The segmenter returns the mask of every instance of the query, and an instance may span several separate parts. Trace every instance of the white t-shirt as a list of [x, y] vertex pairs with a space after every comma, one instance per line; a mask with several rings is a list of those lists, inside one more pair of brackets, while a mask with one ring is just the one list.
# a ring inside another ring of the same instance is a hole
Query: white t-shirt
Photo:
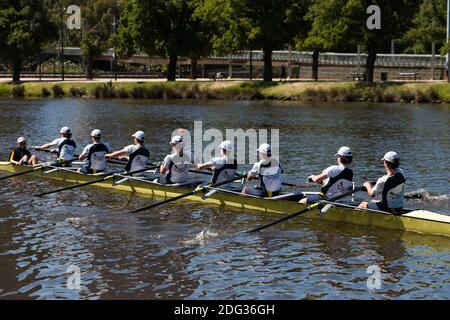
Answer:
[[[224, 165], [229, 164], [234, 164], [235, 160], [226, 156], [222, 156], [224, 157], [216, 157], [211, 159], [207, 164], [211, 165], [214, 170], [220, 170]], [[215, 182], [215, 183], [219, 183], [233, 178], [235, 174], [236, 170], [234, 169], [225, 169], [220, 172], [220, 173]]]
[[[402, 208], [404, 199], [404, 190], [406, 184], [402, 183], [387, 191], [388, 192], [386, 201], [389, 208]], [[384, 176], [378, 179], [373, 189], [374, 194], [378, 195], [382, 195], [386, 183], [389, 178], [393, 178], [393, 176], [384, 175]], [[397, 168], [394, 174], [401, 173], [404, 177], [405, 175], [404, 171], [400, 168]]]
[[[111, 152], [112, 150], [108, 143], [102, 143], [106, 146], [107, 150], [93, 153], [91, 157], [91, 159], [87, 158], [86, 158], [83, 164], [83, 165], [88, 166], [89, 164], [91, 169], [100, 170], [105, 170], [107, 167], [107, 161], [105, 156], [106, 154]], [[92, 143], [92, 144], [87, 145], [84, 149], [81, 155], [81, 156], [86, 157], [88, 157], [90, 151], [92, 147], [97, 144]]]
[[132, 144], [134, 145], [129, 145], [124, 148], [125, 153], [126, 151], [127, 156], [131, 155], [133, 153], [138, 150], [141, 146], [137, 145], [136, 145]]
[[[67, 144], [62, 147], [60, 152], [59, 154], [59, 158], [65, 160], [70, 160], [74, 158], [75, 150], [76, 149], [72, 146]], [[64, 137], [61, 137], [54, 140], [50, 143], [51, 146], [59, 148], [60, 145], [68, 139]]]
[[253, 168], [248, 173], [253, 177], [257, 177], [261, 174], [266, 191], [271, 192], [276, 192], [282, 190], [282, 179], [280, 163], [277, 159], [271, 159], [270, 163], [270, 167], [262, 167], [262, 165], [266, 165], [267, 161], [262, 160], [254, 164]]
[[182, 157], [177, 153], [173, 153], [166, 156], [163, 162], [164, 167], [170, 170], [168, 173], [171, 182], [174, 183], [186, 182], [189, 178], [189, 166], [191, 163], [191, 155], [184, 151]]
[[[340, 180], [335, 182], [333, 186], [330, 187], [326, 195], [328, 198], [332, 198], [349, 191], [352, 187], [352, 182], [348, 180], [342, 179]], [[323, 181], [323, 185], [326, 186], [330, 181], [330, 179], [335, 177], [341, 173], [347, 167], [343, 165], [334, 165], [329, 167], [322, 171], [323, 174], [326, 174], [327, 178]]]
[[[145, 169], [149, 158], [141, 153], [142, 154], [135, 155], [133, 159], [129, 159], [132, 161], [130, 169], [130, 172], [133, 172]], [[142, 146], [132, 144], [134, 145], [125, 146], [124, 150], [128, 157], [129, 156], [137, 151], [141, 148], [143, 148]], [[145, 174], [143, 172], [141, 173], [136, 174], [136, 176], [141, 176]]]

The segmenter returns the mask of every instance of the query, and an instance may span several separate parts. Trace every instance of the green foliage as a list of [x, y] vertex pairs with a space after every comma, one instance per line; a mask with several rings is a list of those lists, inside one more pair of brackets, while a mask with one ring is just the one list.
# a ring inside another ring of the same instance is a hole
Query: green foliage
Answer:
[[264, 81], [272, 81], [272, 66], [271, 57], [273, 50], [281, 49], [292, 43], [295, 35], [306, 31], [307, 24], [303, 19], [309, 4], [310, 0], [282, 0], [278, 1], [268, 0], [204, 0], [201, 5], [196, 8], [195, 16], [199, 17], [217, 31], [212, 38], [213, 48], [220, 53], [227, 53], [243, 49], [254, 48], [263, 49], [266, 58], [264, 62]]
[[117, 22], [120, 10], [119, 0], [88, 0], [81, 6], [83, 31], [79, 35], [79, 43], [84, 56], [87, 61], [87, 78], [92, 80], [93, 74], [93, 61], [95, 56], [99, 55], [109, 48], [111, 44], [110, 38], [113, 33], [114, 25]]
[[53, 95], [54, 98], [60, 98], [65, 96], [65, 92], [63, 88], [59, 85], [56, 84], [51, 87], [51, 88]]
[[193, 15], [194, 10], [199, 1], [185, 0], [131, 0], [126, 1], [124, 13], [121, 15], [120, 26], [117, 35], [113, 37], [113, 43], [117, 51], [120, 56], [128, 57], [137, 50], [141, 50], [151, 55], [154, 54], [170, 58], [168, 74], [168, 80], [175, 80], [175, 69], [177, 56], [185, 56], [196, 58], [209, 54], [211, 48], [210, 35], [210, 31], [200, 19], [196, 19]]
[[0, 59], [8, 63], [13, 67], [14, 73], [14, 81], [20, 81], [20, 69], [25, 60], [33, 56], [40, 51], [42, 45], [57, 35], [55, 25], [49, 21], [47, 9], [43, 5], [41, 1], [31, 0], [0, 0]]
[[25, 95], [25, 87], [22, 85], [14, 85], [11, 90], [11, 96], [14, 98], [23, 98]]
[[420, 9], [413, 21], [413, 26], [408, 31], [405, 36], [405, 39], [409, 41], [411, 44], [406, 51], [416, 53], [426, 53], [430, 52], [432, 42], [435, 42], [437, 45], [436, 49], [439, 50], [444, 45], [446, 36], [446, 24], [447, 0], [423, 0], [423, 3], [420, 5]]

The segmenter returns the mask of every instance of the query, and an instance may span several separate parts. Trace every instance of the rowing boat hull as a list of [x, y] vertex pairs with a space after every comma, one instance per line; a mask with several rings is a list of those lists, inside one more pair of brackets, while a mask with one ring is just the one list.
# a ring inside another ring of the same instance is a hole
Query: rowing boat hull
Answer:
[[[316, 209], [301, 216], [307, 218], [369, 226], [401, 231], [413, 231], [423, 233], [450, 236], [450, 217], [424, 210], [413, 211], [401, 216], [396, 216], [381, 212], [356, 210], [340, 207], [334, 207], [321, 217]], [[248, 210], [260, 211], [273, 214], [287, 214], [304, 209], [305, 205], [286, 200], [273, 200], [228, 193], [218, 192], [203, 201], [200, 195], [195, 195], [185, 198], [188, 200]], [[98, 187], [111, 188], [127, 192], [134, 192], [145, 196], [169, 198], [192, 191], [188, 188], [169, 186], [140, 181], [129, 180], [123, 183], [114, 186], [110, 179], [109, 181], [94, 184]], [[90, 176], [64, 170], [56, 171], [46, 174], [44, 170], [37, 170], [33, 175], [72, 183], [82, 183], [98, 179], [98, 176]], [[11, 165], [9, 162], [0, 162], [0, 171], [16, 173], [31, 169], [28, 167]]]

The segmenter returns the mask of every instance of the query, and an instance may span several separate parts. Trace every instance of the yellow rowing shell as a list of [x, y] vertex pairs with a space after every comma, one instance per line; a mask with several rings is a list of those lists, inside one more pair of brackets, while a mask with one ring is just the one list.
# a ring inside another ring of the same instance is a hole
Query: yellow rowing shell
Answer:
[[[352, 224], [383, 228], [400, 231], [411, 231], [429, 234], [442, 235], [450, 237], [450, 216], [423, 210], [417, 210], [411, 211], [401, 216], [397, 216], [387, 213], [376, 211], [357, 210], [345, 207], [335, 206], [322, 216], [315, 210], [302, 215], [301, 217], [336, 222], [343, 222]], [[203, 201], [200, 193], [186, 198], [188, 200], [249, 210], [253, 210], [278, 214], [289, 214], [304, 209], [306, 206], [290, 200], [276, 200], [242, 195], [234, 193], [227, 193], [219, 191]], [[153, 197], [160, 197], [169, 198], [192, 191], [189, 187], [163, 185], [148, 181], [128, 180], [115, 186], [111, 179], [94, 185], [98, 187], [109, 188], [123, 191], [132, 192]], [[36, 176], [73, 183], [82, 183], [98, 179], [100, 176], [79, 174], [62, 168], [58, 170], [46, 173], [46, 169], [38, 169], [32, 174]], [[0, 162], [0, 171], [15, 173], [30, 170], [30, 167], [12, 165], [8, 162]]]

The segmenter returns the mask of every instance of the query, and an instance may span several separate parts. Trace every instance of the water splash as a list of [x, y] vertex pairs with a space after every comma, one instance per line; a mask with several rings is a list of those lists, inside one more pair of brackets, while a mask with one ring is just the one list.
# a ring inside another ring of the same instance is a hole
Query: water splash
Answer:
[[218, 233], [212, 231], [207, 229], [205, 229], [200, 232], [196, 234], [194, 238], [182, 241], [183, 244], [188, 245], [203, 245], [207, 239], [208, 240], [214, 238], [218, 236]]

